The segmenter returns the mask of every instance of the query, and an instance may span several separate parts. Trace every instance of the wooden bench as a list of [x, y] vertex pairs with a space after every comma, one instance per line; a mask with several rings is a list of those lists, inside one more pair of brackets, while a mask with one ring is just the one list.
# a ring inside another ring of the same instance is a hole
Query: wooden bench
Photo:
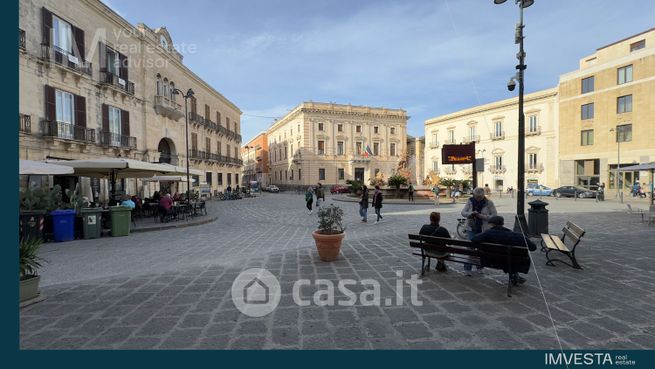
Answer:
[[[422, 277], [430, 268], [430, 259], [440, 259], [446, 261], [476, 265], [476, 266], [502, 270], [509, 274], [507, 294], [511, 297], [511, 287], [517, 283], [511, 277], [513, 273], [528, 273], [530, 265], [530, 258], [527, 247], [502, 245], [489, 243], [472, 243], [471, 241], [414, 234], [409, 234], [410, 246], [420, 250], [412, 254], [422, 257], [421, 273]], [[447, 255], [442, 257], [438, 254]]]
[[644, 212], [642, 209], [638, 209], [634, 210], [631, 205], [632, 204], [626, 204], [628, 210], [627, 213], [633, 215], [640, 215], [642, 223], [644, 223]]
[[[572, 222], [568, 221], [562, 231], [563, 232], [561, 236], [546, 234], [541, 234], [541, 241], [542, 251], [546, 252], [547, 261], [546, 265], [555, 266], [553, 262], [558, 261], [577, 269], [583, 269], [578, 263], [575, 256], [575, 250], [581, 239], [585, 235], [585, 230]], [[554, 251], [559, 252], [567, 256], [571, 261], [571, 263], [558, 259], [550, 259], [550, 253]], [[567, 246], [565, 242], [567, 238], [573, 243], [571, 247]]]

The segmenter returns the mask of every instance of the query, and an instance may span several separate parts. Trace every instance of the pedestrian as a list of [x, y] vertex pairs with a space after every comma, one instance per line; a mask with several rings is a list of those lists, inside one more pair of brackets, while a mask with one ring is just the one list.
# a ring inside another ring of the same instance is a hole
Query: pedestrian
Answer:
[[440, 197], [439, 199], [440, 192], [440, 188], [437, 186], [439, 185], [435, 185], [432, 190], [432, 191], [435, 195], [435, 207], [438, 207], [440, 202]]
[[372, 204], [375, 209], [375, 212], [377, 216], [376, 223], [379, 223], [380, 220], [383, 219], [382, 214], [381, 216], [380, 209], [382, 208], [383, 196], [381, 191], [379, 185], [375, 185], [375, 191], [373, 197], [373, 202]]
[[[423, 225], [418, 234], [425, 235], [447, 238], [451, 238], [448, 230], [440, 226], [440, 212], [432, 212], [429, 217], [431, 223]], [[427, 251], [427, 255], [437, 258], [436, 270], [442, 272], [448, 271], [446, 265], [443, 259], [448, 256], [448, 253], [444, 253], [431, 251]]]
[[[488, 222], [492, 227], [470, 239], [473, 243], [485, 242], [506, 245], [527, 247], [531, 251], [535, 251], [537, 247], [529, 238], [520, 233], [511, 231], [510, 229], [504, 227], [504, 218], [496, 215], [489, 218]], [[509, 274], [511, 282], [515, 285], [525, 283], [526, 279], [518, 275], [518, 272], [513, 272]]]
[[[493, 202], [485, 197], [484, 188], [478, 187], [473, 190], [473, 196], [467, 201], [465, 206], [461, 213], [462, 217], [467, 218], [466, 231], [467, 229], [467, 238], [470, 240], [476, 235], [490, 228], [489, 221], [490, 218], [497, 215], [497, 211]], [[467, 276], [472, 276], [472, 264], [464, 264], [464, 270]], [[483, 268], [480, 266], [477, 270], [481, 275], [483, 272]]]
[[484, 191], [485, 189], [485, 194], [488, 198], [491, 194], [491, 190], [488, 184], [485, 184]]
[[408, 189], [408, 200], [412, 202], [414, 202], [414, 188], [412, 183], [410, 181]]
[[312, 207], [313, 201], [313, 196], [314, 196], [313, 192], [313, 188], [310, 186], [309, 186], [305, 194], [305, 196], [306, 206], [308, 210], [310, 215], [311, 215], [313, 211]]
[[321, 205], [325, 200], [325, 195], [323, 187], [321, 183], [319, 181], [315, 190], [316, 198], [316, 205], [317, 209], [321, 209]]
[[633, 186], [632, 185], [632, 189], [631, 194], [632, 192], [632, 197], [636, 197], [639, 191], [639, 182], [637, 181], [636, 180]]
[[605, 183], [601, 183], [601, 184], [598, 188], [598, 190], [596, 198], [597, 201], [604, 201], [605, 197], [604, 193], [605, 191]]
[[367, 222], [367, 215], [369, 204], [369, 194], [368, 189], [366, 185], [362, 185], [362, 193], [359, 204], [360, 206], [360, 210], [359, 212], [362, 219], [361, 221], [365, 223]]

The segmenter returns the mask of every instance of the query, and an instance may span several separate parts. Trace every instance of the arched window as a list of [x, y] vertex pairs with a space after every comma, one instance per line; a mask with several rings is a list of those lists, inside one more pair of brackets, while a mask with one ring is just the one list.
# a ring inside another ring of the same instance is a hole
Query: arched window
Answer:
[[162, 96], [163, 94], [163, 88], [160, 74], [157, 74], [156, 77], [156, 93], [158, 96]]
[[175, 98], [176, 94], [174, 93], [175, 89], [175, 85], [174, 82], [171, 81], [170, 84], [170, 97], [171, 101], [175, 102]]

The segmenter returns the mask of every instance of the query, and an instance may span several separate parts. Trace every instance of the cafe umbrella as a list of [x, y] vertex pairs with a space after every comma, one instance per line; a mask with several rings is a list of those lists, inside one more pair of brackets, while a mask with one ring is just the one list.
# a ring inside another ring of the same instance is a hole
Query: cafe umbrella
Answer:
[[67, 175], [75, 173], [72, 167], [66, 166], [46, 163], [44, 162], [28, 160], [19, 160], [19, 175]]

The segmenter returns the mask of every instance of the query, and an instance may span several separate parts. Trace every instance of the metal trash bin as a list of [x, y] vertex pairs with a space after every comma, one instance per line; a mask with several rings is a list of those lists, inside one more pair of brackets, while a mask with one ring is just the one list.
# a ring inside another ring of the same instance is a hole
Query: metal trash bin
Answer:
[[83, 239], [93, 239], [101, 237], [102, 223], [101, 219], [102, 209], [100, 208], [82, 208], [80, 212], [82, 216], [83, 224]]
[[543, 233], [547, 234], [549, 233], [548, 216], [548, 210], [546, 209], [547, 203], [538, 199], [527, 204], [531, 205], [529, 210], [528, 208], [528, 228], [529, 234], [534, 236], [538, 236]]
[[131, 208], [127, 207], [120, 206], [110, 207], [111, 233], [112, 237], [123, 236], [128, 236], [130, 231], [131, 215]]

